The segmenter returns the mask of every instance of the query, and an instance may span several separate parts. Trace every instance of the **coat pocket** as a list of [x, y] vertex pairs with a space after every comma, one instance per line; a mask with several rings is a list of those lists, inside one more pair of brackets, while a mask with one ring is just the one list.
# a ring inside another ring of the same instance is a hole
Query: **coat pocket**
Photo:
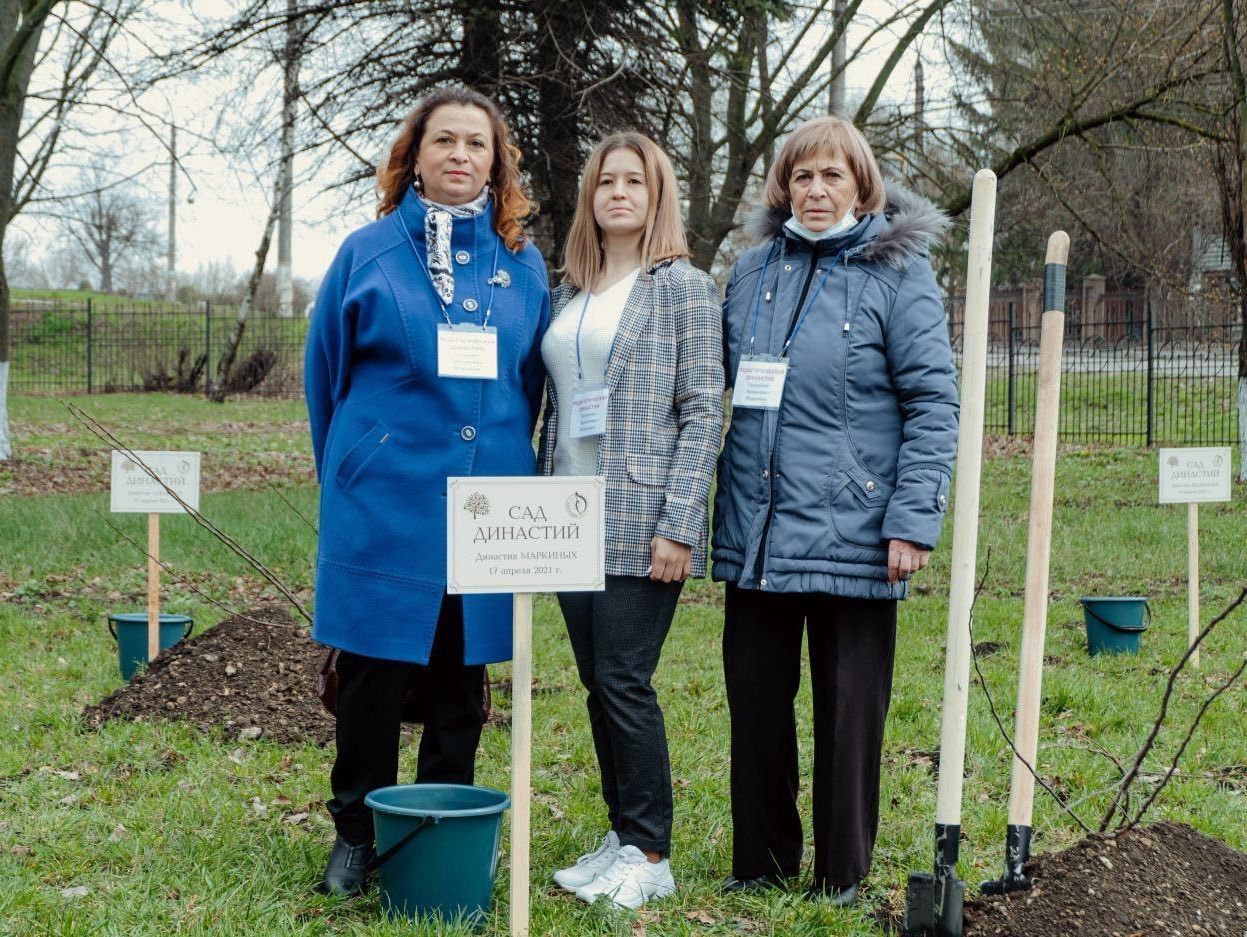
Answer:
[[841, 540], [855, 545], [878, 548], [882, 546], [882, 525], [889, 501], [894, 491], [893, 485], [855, 466], [849, 470], [840, 470], [832, 476], [830, 504], [832, 525]]
[[345, 454], [339, 464], [335, 476], [341, 487], [347, 487], [353, 482], [365, 465], [386, 443], [392, 437], [388, 427], [379, 422], [373, 425]]
[[641, 485], [665, 488], [668, 478], [670, 460], [662, 455], [643, 454], [631, 454], [627, 456], [627, 468], [629, 477], [632, 481]]

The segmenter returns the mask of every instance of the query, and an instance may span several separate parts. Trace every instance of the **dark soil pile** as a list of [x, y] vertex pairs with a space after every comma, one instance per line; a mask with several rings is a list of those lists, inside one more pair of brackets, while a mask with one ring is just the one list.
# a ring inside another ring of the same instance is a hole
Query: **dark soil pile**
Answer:
[[1247, 855], [1182, 824], [1162, 823], [1130, 830], [1116, 838], [1093, 836], [1062, 852], [1038, 856], [1025, 869], [1034, 882], [1033, 888], [1002, 896], [982, 897], [966, 905], [966, 937], [1046, 937], [1063, 934], [1091, 937], [1193, 937], [1204, 935], [1247, 936]]
[[324, 745], [334, 737], [334, 719], [326, 713], [315, 693], [316, 678], [326, 650], [311, 639], [309, 631], [279, 607], [262, 606], [224, 620], [209, 631], [190, 638], [161, 654], [154, 663], [129, 683], [83, 713], [88, 726], [97, 727], [109, 719], [151, 720], [164, 719], [188, 721], [205, 730], [221, 729], [231, 738], [265, 738], [284, 743], [313, 742]]

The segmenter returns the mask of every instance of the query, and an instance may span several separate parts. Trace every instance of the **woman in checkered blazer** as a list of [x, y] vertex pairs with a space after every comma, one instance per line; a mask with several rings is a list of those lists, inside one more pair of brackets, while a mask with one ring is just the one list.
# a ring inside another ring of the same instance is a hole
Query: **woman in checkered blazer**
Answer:
[[557, 883], [588, 903], [601, 896], [630, 909], [675, 891], [669, 864], [672, 818], [671, 780], [663, 718], [651, 683], [685, 578], [706, 574], [707, 500], [723, 426], [722, 328], [719, 293], [709, 275], [689, 265], [672, 164], [659, 147], [640, 133], [608, 136], [590, 155], [582, 177], [577, 211], [564, 253], [563, 281], [553, 294], [552, 322], [541, 346], [549, 377], [537, 468], [543, 474], [598, 474], [607, 477], [606, 588], [603, 593], [566, 593], [559, 596], [587, 702], [610, 826], [599, 846], [554, 876]]

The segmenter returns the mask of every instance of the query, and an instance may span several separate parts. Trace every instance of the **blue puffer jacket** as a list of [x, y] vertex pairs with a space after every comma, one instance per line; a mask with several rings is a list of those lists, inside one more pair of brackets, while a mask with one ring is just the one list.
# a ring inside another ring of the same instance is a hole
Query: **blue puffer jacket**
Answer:
[[748, 353], [757, 308], [755, 354], [778, 354], [796, 319], [801, 296], [810, 309], [792, 344], [786, 388], [778, 411], [735, 407], [719, 468], [712, 541], [713, 577], [746, 588], [777, 592], [817, 592], [860, 598], [901, 599], [908, 584], [887, 582], [887, 541], [895, 538], [934, 548], [948, 503], [951, 468], [956, 449], [958, 407], [955, 372], [944, 311], [926, 249], [948, 222], [929, 202], [892, 186], [885, 214], [865, 216], [847, 233], [813, 245], [782, 227], [788, 213], [770, 212], [759, 221], [768, 241], [744, 253], [732, 271], [724, 307], [726, 374], [733, 381], [741, 355]]

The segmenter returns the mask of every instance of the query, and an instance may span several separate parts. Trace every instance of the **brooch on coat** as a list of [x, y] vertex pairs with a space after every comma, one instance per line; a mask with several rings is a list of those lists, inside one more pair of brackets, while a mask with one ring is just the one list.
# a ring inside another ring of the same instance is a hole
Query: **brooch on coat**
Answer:
[[511, 278], [508, 272], [504, 269], [499, 269], [487, 280], [487, 284], [500, 286], [504, 288], [511, 286]]

